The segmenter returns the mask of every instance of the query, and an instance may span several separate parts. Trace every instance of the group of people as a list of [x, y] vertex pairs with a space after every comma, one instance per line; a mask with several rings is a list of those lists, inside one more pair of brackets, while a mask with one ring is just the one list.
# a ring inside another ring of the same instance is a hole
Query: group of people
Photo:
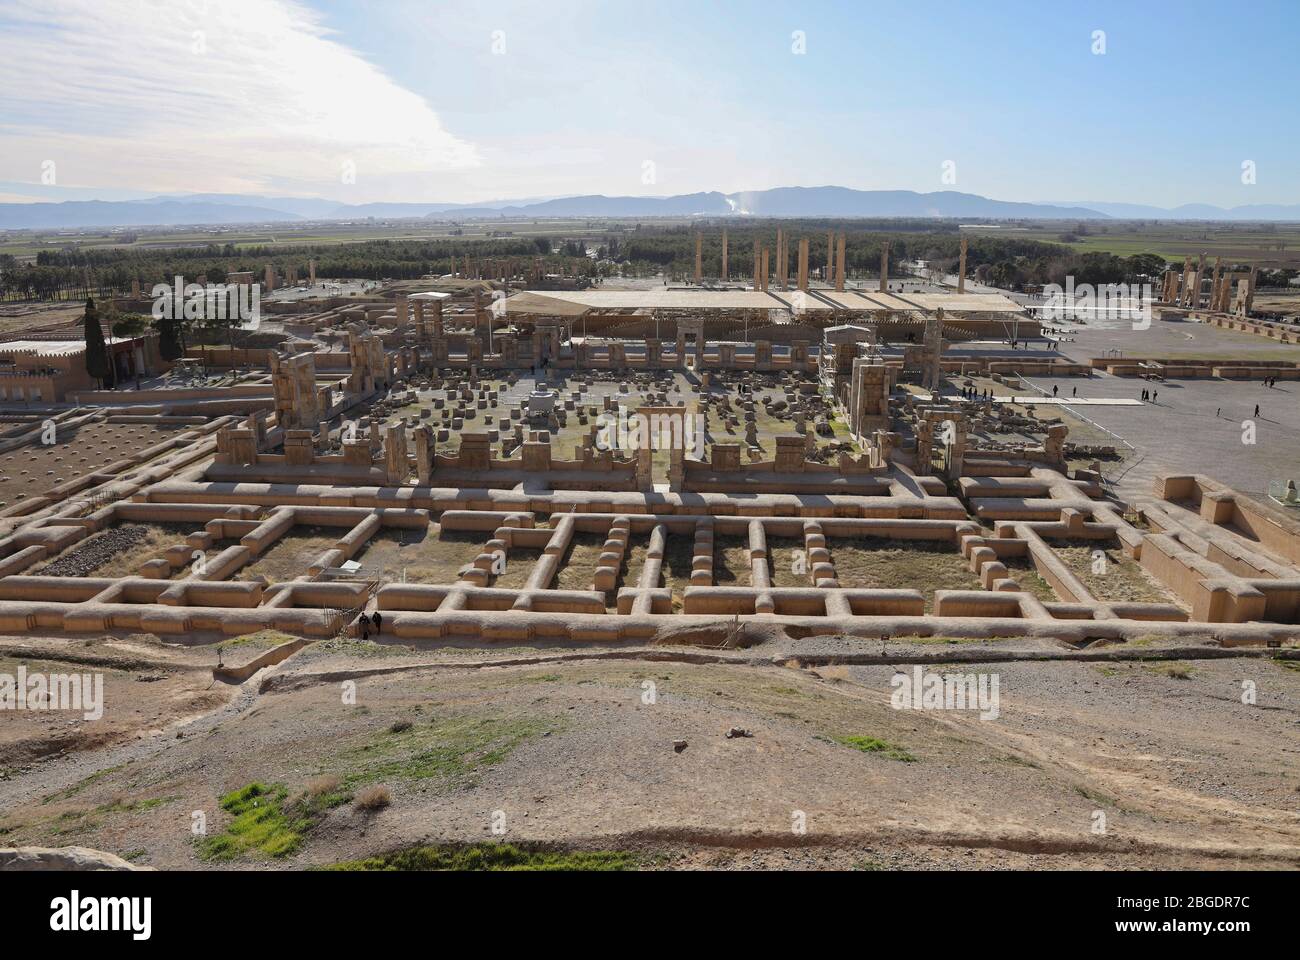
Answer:
[[982, 399], [987, 400], [991, 399], [991, 395], [990, 390], [985, 389], [981, 392], [978, 388], [963, 386], [960, 392], [963, 398], [969, 400], [978, 400]]
[[1157, 403], [1158, 391], [1154, 391], [1149, 389], [1143, 389], [1141, 398], [1143, 402], [1149, 401], [1153, 403]]
[[1263, 382], [1266, 387], [1271, 388], [1275, 387], [1277, 381], [1277, 377], [1269, 377], [1271, 378], [1266, 378]]
[[358, 620], [362, 641], [369, 640], [370, 630], [372, 624], [376, 635], [378, 635], [382, 632], [383, 618], [380, 612], [376, 610], [373, 615], [369, 616], [363, 612]]

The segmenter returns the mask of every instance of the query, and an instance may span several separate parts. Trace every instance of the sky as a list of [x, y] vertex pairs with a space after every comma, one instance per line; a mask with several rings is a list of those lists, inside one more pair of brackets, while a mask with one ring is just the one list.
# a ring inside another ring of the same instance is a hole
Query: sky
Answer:
[[317, 196], [348, 203], [380, 201], [473, 202], [581, 194], [660, 195], [832, 184], [861, 189], [958, 190], [1004, 200], [1238, 204], [1300, 202], [1300, 126], [1294, 122], [1300, 3], [1033, 0], [857, 0], [791, 3], [762, 0], [531, 0], [0, 0], [0, 201], [111, 199], [192, 193]]

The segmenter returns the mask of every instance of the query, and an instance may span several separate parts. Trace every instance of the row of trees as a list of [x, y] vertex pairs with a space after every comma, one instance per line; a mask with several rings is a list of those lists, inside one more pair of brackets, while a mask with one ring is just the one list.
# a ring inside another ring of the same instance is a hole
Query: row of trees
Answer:
[[330, 245], [218, 245], [172, 248], [71, 248], [39, 251], [33, 263], [20, 264], [11, 254], [0, 257], [0, 300], [60, 300], [127, 295], [136, 279], [146, 293], [155, 283], [170, 283], [177, 274], [191, 281], [203, 275], [212, 283], [224, 283], [231, 272], [251, 272], [259, 281], [268, 262], [282, 273], [289, 268], [306, 277], [309, 261], [316, 260], [318, 276], [364, 279], [415, 279], [433, 273], [448, 273], [463, 269], [465, 258], [528, 261], [542, 256], [550, 272], [575, 272], [588, 262], [583, 245], [571, 241], [568, 255], [554, 253], [549, 237], [475, 240], [381, 240]]
[[159, 346], [161, 357], [172, 362], [184, 355], [187, 332], [186, 321], [164, 319], [154, 320], [138, 314], [120, 312], [110, 307], [102, 313], [93, 298], [87, 298], [82, 320], [85, 346], [84, 361], [87, 372], [103, 387], [111, 388], [116, 385], [116, 370], [103, 333], [104, 327], [108, 326], [114, 338], [123, 339], [140, 336], [152, 327], [160, 333]]
[[981, 263], [974, 268], [974, 278], [980, 282], [1003, 288], [1021, 290], [1028, 286], [1054, 284], [1064, 286], [1068, 277], [1073, 277], [1076, 284], [1139, 284], [1145, 282], [1155, 283], [1168, 266], [1164, 257], [1153, 254], [1139, 254], [1128, 257], [1122, 257], [1107, 253], [1090, 252], [1082, 254], [1066, 254], [1049, 257], [1025, 257]]
[[[595, 279], [615, 276], [685, 280], [694, 276], [696, 231], [703, 230], [704, 274], [713, 277], [721, 273], [721, 222], [665, 227], [644, 224], [622, 231], [598, 227], [565, 239], [504, 237], [486, 239], [380, 240], [329, 245], [208, 245], [173, 249], [99, 248], [41, 251], [34, 264], [20, 264], [11, 256], [0, 257], [0, 299], [64, 299], [124, 295], [137, 279], [146, 293], [154, 283], [171, 282], [175, 275], [221, 283], [234, 271], [250, 271], [258, 280], [266, 263], [306, 276], [310, 259], [316, 261], [318, 276], [376, 280], [413, 278], [462, 271], [466, 260], [513, 260], [525, 276], [540, 257], [543, 272]], [[744, 221], [726, 222], [729, 240], [728, 261], [730, 278], [741, 281], [754, 273], [754, 241], [774, 252], [778, 226], [790, 239], [790, 269], [794, 271], [800, 237], [810, 240], [809, 269], [820, 271], [835, 254], [827, 242], [827, 231], [846, 233], [846, 265], [850, 277], [877, 277], [882, 245], [890, 243], [891, 275], [904, 275], [903, 260], [925, 260], [938, 273], [955, 273], [962, 235], [955, 224], [918, 221]], [[1165, 258], [1151, 253], [1124, 257], [1103, 253], [1078, 254], [1058, 243], [977, 233], [968, 237], [968, 272], [983, 282], [1014, 289], [1034, 284], [1063, 283], [1066, 276], [1094, 284], [1154, 280], [1166, 267]], [[1261, 285], [1285, 285], [1296, 271], [1264, 271]], [[594, 246], [596, 259], [585, 255]]]

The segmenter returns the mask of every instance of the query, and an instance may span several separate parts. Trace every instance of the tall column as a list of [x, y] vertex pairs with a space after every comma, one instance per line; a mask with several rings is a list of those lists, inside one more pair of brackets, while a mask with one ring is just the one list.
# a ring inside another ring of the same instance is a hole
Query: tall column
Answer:
[[266, 292], [274, 291], [275, 287], [275, 272], [272, 264], [268, 263], [265, 267], [264, 276], [264, 288]]
[[926, 317], [924, 332], [924, 365], [923, 386], [932, 392], [938, 389], [942, 376], [941, 358], [943, 341], [942, 334], [944, 312], [940, 307], [935, 314]]
[[695, 273], [694, 278], [696, 286], [702, 284], [702, 232], [697, 231], [695, 239]]
[[1177, 301], [1179, 305], [1182, 305], [1186, 296], [1187, 288], [1190, 279], [1191, 267], [1191, 260], [1190, 255], [1186, 255], [1184, 262], [1183, 269], [1180, 275], [1177, 294]]
[[966, 269], [967, 259], [968, 238], [964, 236], [961, 239], [957, 290], [958, 294], [963, 294], [965, 290]]
[[842, 292], [845, 288], [846, 260], [846, 236], [844, 232], [841, 232], [838, 237], [835, 278], [836, 290]]
[[722, 232], [721, 272], [721, 278], [725, 283], [729, 278], [728, 249], [728, 234], [725, 227]]
[[762, 252], [761, 288], [765, 293], [768, 289], [769, 283], [769, 251], [767, 247], [763, 247]]
[[879, 287], [880, 292], [887, 292], [888, 287], [889, 247], [889, 242], [886, 238], [882, 245]]
[[807, 291], [808, 287], [809, 245], [809, 240], [806, 238], [801, 238], [799, 242], [798, 253], [798, 286], [801, 291]]
[[776, 267], [776, 277], [779, 288], [784, 289], [786, 280], [785, 274], [783, 253], [784, 249], [784, 241], [782, 228], [777, 228], [775, 249]]
[[314, 287], [316, 283], [316, 261], [313, 259], [309, 261], [308, 267], [309, 275], [309, 284]]

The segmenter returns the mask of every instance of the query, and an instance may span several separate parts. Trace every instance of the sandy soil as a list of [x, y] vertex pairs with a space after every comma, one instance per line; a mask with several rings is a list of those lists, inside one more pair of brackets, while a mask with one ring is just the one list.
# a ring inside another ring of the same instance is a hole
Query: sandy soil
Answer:
[[[94, 743], [79, 729], [81, 752], [28, 760], [0, 780], [0, 834], [8, 842], [90, 845], [157, 867], [306, 866], [354, 859], [414, 844], [491, 842], [494, 813], [512, 842], [634, 852], [643, 867], [814, 869], [1296, 867], [1300, 864], [1299, 670], [1259, 659], [1100, 663], [1018, 662], [945, 668], [999, 676], [1000, 700], [996, 720], [963, 710], [895, 710], [889, 700], [896, 666], [776, 666], [767, 645], [737, 654], [736, 663], [649, 662], [626, 651], [487, 647], [417, 651], [348, 642], [313, 647], [241, 687], [200, 690], [212, 653], [136, 640], [121, 653], [162, 665], [112, 670], [105, 723], [117, 732]], [[233, 820], [218, 798], [256, 782], [301, 799], [322, 778], [339, 785], [336, 801], [313, 808], [284, 857], [249, 850], [229, 861], [210, 858], [188, 830], [194, 810], [205, 812], [211, 835], [222, 835]], [[3, 750], [50, 742], [67, 719], [36, 713], [4, 728]], [[348, 798], [374, 785], [387, 788], [392, 803], [378, 812], [360, 812]], [[495, 668], [483, 664], [523, 656], [543, 661]], [[76, 645], [51, 641], [51, 656], [78, 654]], [[1257, 705], [1240, 702], [1245, 680], [1255, 683]], [[818, 638], [822, 650], [866, 644]], [[942, 658], [967, 645], [923, 647]], [[345, 703], [345, 680], [356, 682], [356, 704]], [[158, 672], [167, 679], [143, 683], [135, 674]], [[923, 648], [893, 643], [891, 655]], [[606, 653], [630, 659], [575, 659]], [[732, 726], [752, 735], [728, 739]]]

